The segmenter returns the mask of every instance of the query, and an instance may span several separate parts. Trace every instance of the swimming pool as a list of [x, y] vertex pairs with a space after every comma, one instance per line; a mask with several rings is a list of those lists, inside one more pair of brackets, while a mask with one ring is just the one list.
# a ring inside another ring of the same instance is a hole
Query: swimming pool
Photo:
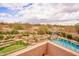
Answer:
[[52, 43], [53, 42], [64, 47], [74, 51], [79, 53], [79, 45], [75, 43], [68, 41], [70, 40], [66, 40], [63, 38], [58, 38], [56, 39], [52, 39]]

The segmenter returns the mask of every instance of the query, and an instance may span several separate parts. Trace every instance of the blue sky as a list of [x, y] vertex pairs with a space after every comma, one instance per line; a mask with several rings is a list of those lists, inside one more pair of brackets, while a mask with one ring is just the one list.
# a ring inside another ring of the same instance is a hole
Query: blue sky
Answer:
[[60, 4], [56, 3], [1, 3], [0, 6], [0, 22], [5, 22], [12, 23], [16, 22], [31, 23], [35, 23], [48, 24], [46, 23], [51, 24], [56, 24], [69, 25], [73, 25], [77, 23], [79, 23], [79, 6], [78, 8], [79, 4], [78, 3], [74, 4], [75, 3], [67, 3], [69, 4], [65, 3], [58, 3]]
[[[19, 9], [11, 10], [11, 8], [9, 8], [6, 6], [0, 6], [0, 13], [4, 13], [9, 14], [14, 16], [15, 15], [21, 10]], [[22, 9], [27, 8], [32, 5], [32, 3], [28, 3], [28, 4], [22, 6]]]
[[6, 7], [0, 7], [0, 13], [2, 13], [9, 14], [13, 16], [17, 14], [16, 13], [19, 11], [13, 11], [10, 9]]

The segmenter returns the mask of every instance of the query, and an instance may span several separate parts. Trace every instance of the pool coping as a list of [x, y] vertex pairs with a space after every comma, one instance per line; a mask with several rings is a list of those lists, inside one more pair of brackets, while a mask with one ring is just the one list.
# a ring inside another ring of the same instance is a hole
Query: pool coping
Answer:
[[50, 41], [47, 42], [49, 43], [56, 46], [57, 47], [58, 47], [70, 53], [71, 53], [76, 56], [79, 56], [79, 53], [76, 52], [64, 47], [54, 43]]

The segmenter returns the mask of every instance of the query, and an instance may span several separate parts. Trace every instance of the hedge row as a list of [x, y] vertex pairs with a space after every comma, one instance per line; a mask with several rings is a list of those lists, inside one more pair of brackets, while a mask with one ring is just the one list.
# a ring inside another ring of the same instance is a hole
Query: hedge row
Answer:
[[69, 34], [62, 32], [58, 32], [58, 36], [59, 35], [66, 38], [74, 40], [79, 42], [79, 37], [77, 36], [71, 35], [73, 34]]

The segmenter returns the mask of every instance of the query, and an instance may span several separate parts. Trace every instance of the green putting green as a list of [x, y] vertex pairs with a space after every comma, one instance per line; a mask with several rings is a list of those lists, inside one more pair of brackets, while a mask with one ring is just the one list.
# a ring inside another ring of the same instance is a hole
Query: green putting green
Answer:
[[6, 55], [10, 53], [14, 52], [25, 47], [24, 45], [12, 45], [8, 47], [6, 47], [0, 51], [0, 55]]
[[[24, 48], [28, 45], [18, 44], [13, 44], [15, 45], [11, 45], [7, 47], [1, 49], [0, 51], [0, 55], [6, 55], [19, 50]], [[20, 42], [20, 41], [19, 40], [19, 42]]]

